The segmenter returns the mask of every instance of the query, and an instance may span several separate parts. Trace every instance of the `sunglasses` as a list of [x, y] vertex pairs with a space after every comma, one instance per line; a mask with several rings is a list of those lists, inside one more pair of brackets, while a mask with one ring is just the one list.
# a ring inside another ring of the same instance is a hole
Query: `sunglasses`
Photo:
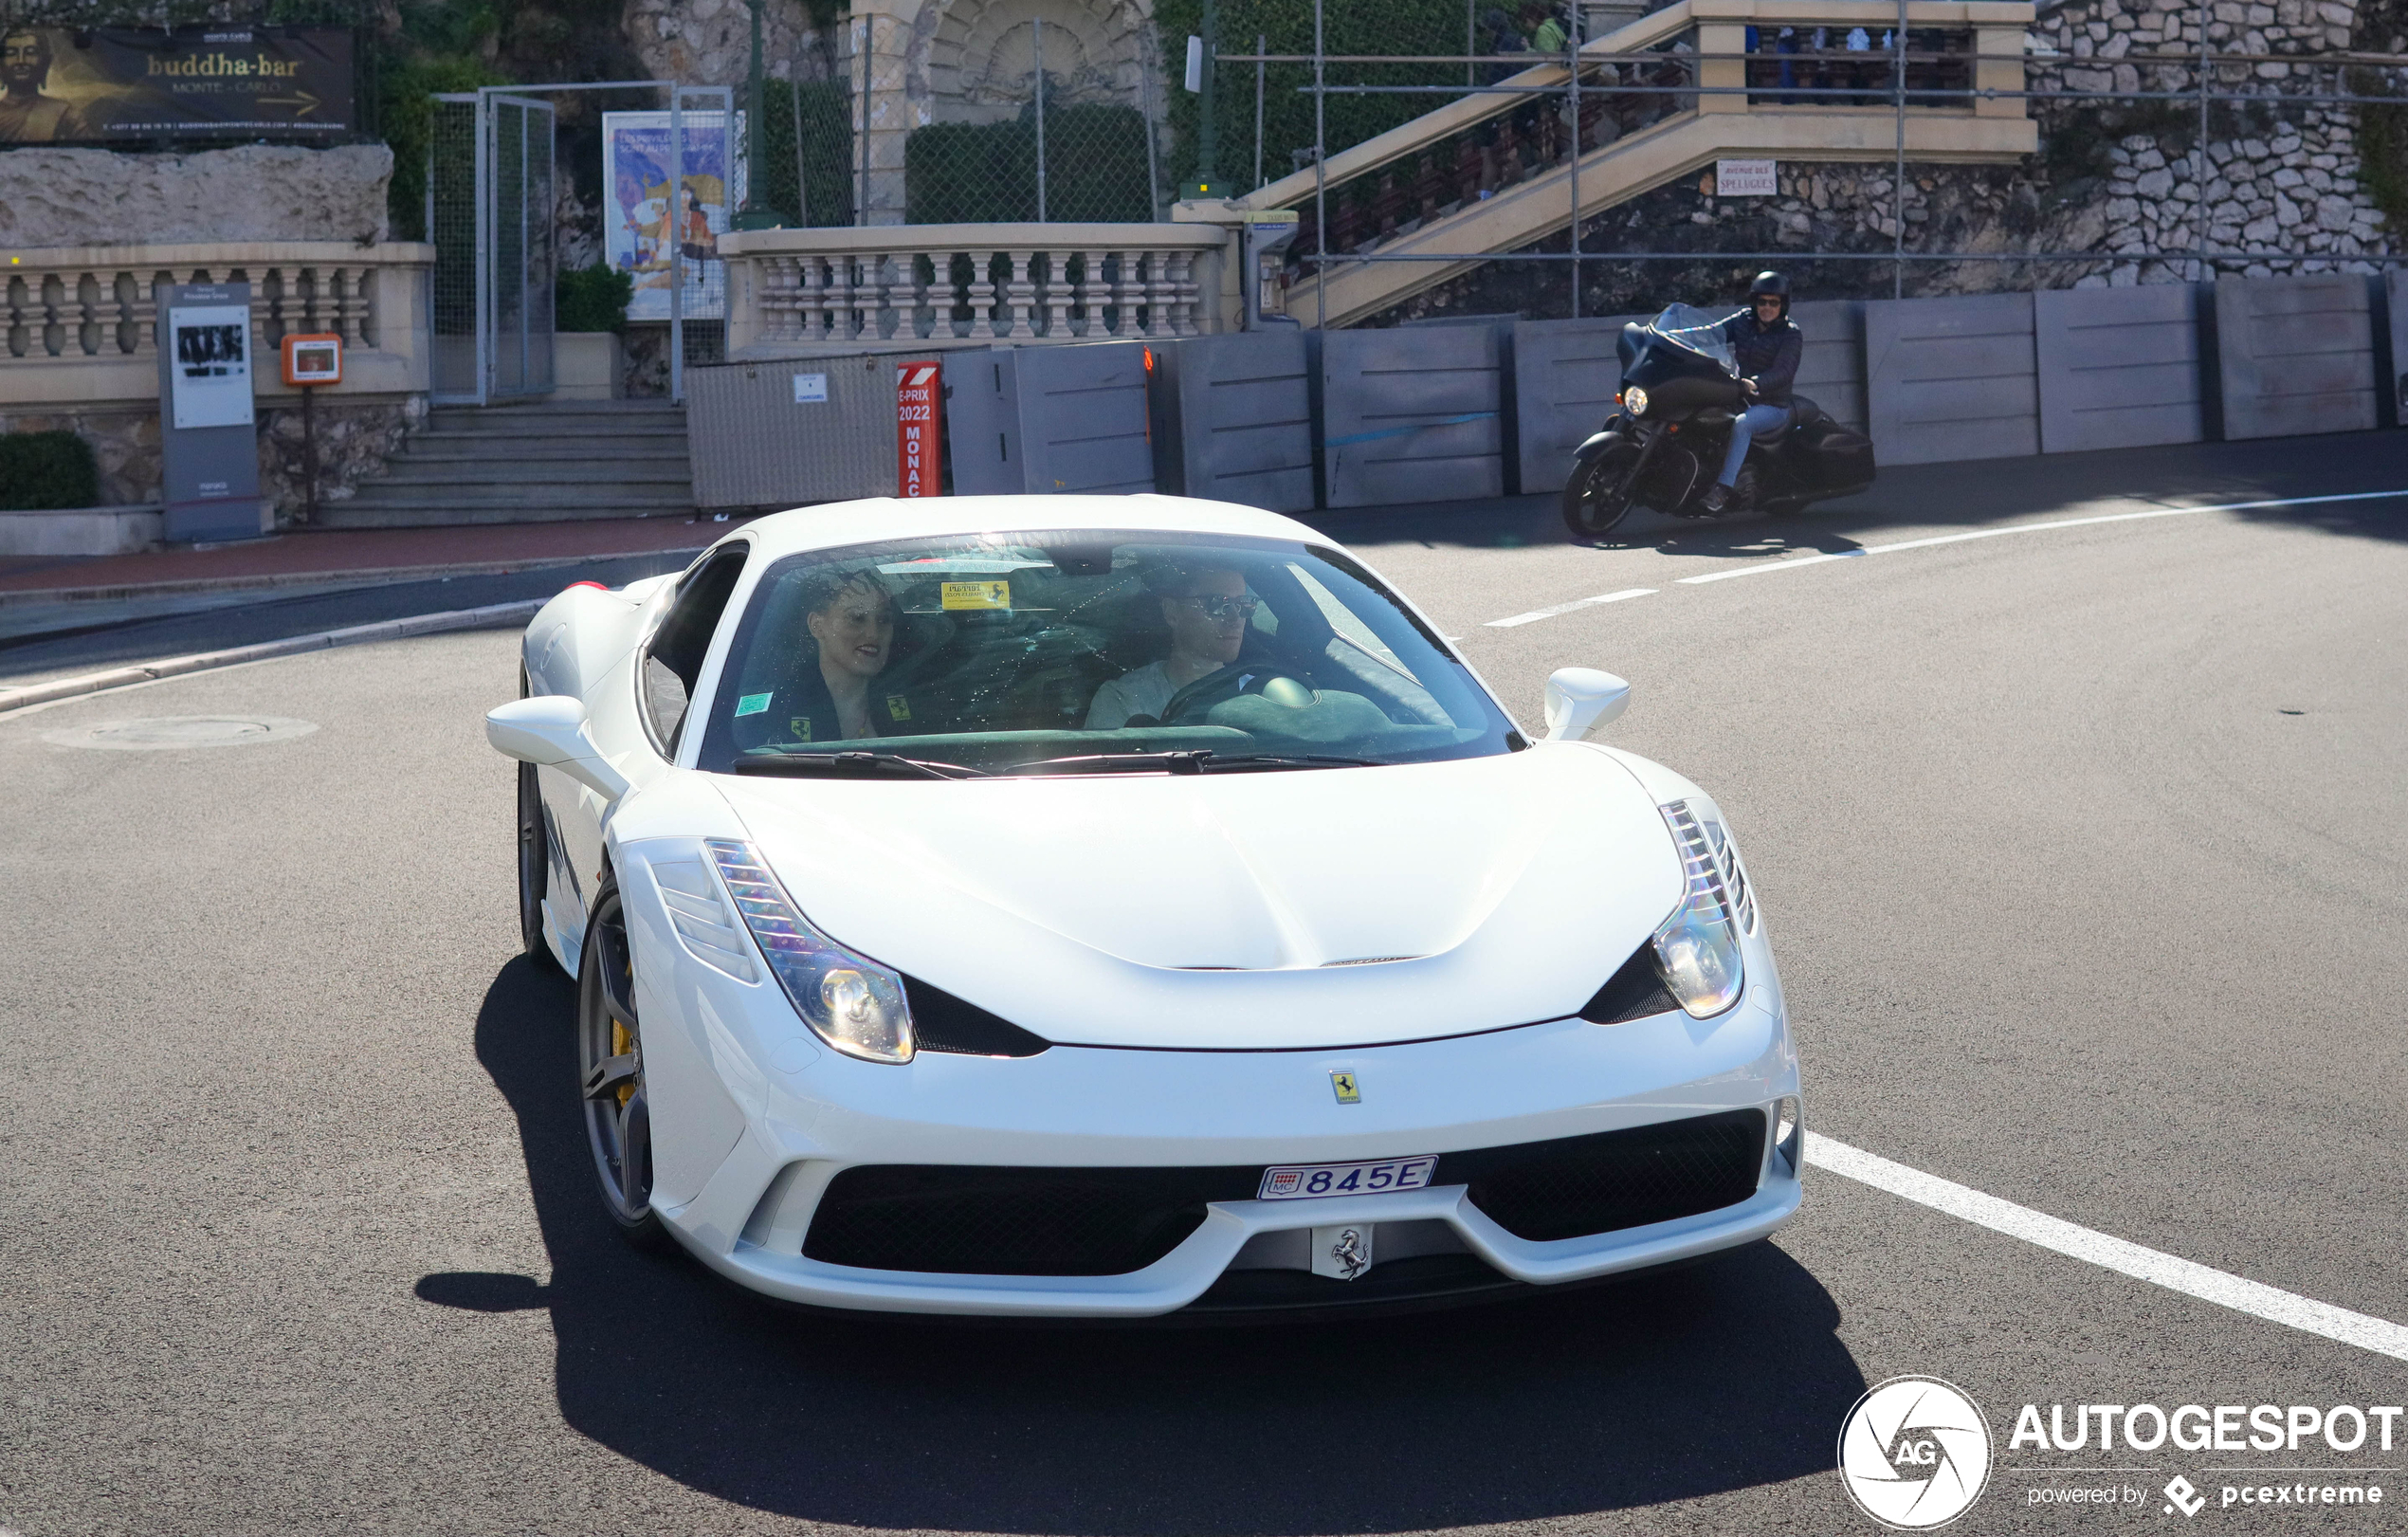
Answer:
[[1180, 601], [1195, 605], [1206, 616], [1218, 622], [1233, 618], [1250, 619], [1260, 601], [1253, 595], [1230, 595], [1208, 596], [1189, 595], [1180, 597]]

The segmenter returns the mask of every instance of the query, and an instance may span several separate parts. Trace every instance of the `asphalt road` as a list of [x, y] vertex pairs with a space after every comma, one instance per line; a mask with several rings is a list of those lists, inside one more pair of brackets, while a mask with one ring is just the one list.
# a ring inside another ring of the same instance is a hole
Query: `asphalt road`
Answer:
[[[480, 713], [515, 690], [513, 635], [479, 631], [303, 655], [0, 718], [0, 1528], [12, 1532], [760, 1532], [847, 1528], [1107, 1536], [1405, 1531], [1870, 1532], [1832, 1469], [1842, 1417], [1869, 1384], [1906, 1372], [1948, 1378], [1985, 1408], [2001, 1467], [1957, 1530], [2054, 1532], [2191, 1524], [2160, 1509], [2159, 1484], [2276, 1481], [2208, 1469], [2340, 1466], [2387, 1491], [2380, 1509], [2204, 1510], [2202, 1526], [2399, 1531], [2408, 1424], [2391, 1454], [2010, 1450], [2019, 1405], [2408, 1403], [2408, 1363], [2120, 1275], [1816, 1170], [1802, 1217], [1776, 1240], [1684, 1271], [1505, 1308], [1336, 1326], [1225, 1330], [977, 1329], [799, 1314], [619, 1244], [593, 1203], [573, 1111], [569, 986], [515, 957], [508, 765], [483, 745]], [[1600, 665], [1633, 680], [1636, 703], [1605, 736], [1692, 775], [1726, 807], [1774, 930], [1807, 1070], [1809, 1124], [1846, 1144], [2133, 1242], [2392, 1322], [2408, 1322], [2408, 500], [2343, 502], [2095, 523], [1757, 571], [1809, 555], [2169, 506], [2408, 489], [2402, 438], [2372, 435], [1894, 471], [1870, 496], [1793, 520], [1642, 530], [1610, 550], [1564, 544], [1539, 503], [1322, 519], [1427, 607], [1527, 722], [1551, 667]], [[113, 719], [220, 712], [299, 718], [316, 732], [255, 746], [118, 753], [46, 740]], [[2112, 1508], [2034, 1506], [2032, 1491], [2093, 1482], [2147, 1491]], [[1505, 627], [1488, 622], [1632, 588], [1650, 594]]]

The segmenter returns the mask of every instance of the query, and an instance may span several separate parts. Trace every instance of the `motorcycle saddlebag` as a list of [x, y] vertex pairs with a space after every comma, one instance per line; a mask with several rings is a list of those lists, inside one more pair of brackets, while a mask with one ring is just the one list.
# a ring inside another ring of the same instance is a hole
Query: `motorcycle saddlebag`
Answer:
[[1873, 445], [1868, 437], [1816, 412], [1817, 419], [1802, 422], [1797, 430], [1795, 445], [1797, 466], [1815, 485], [1827, 491], [1870, 485], [1875, 478]]

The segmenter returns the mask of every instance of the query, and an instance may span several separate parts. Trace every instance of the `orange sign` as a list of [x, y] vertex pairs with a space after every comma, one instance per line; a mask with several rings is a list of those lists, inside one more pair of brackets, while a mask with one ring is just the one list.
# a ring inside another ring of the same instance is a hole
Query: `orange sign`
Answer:
[[898, 415], [899, 497], [941, 496], [941, 362], [933, 359], [903, 363], [898, 370]]
[[282, 371], [283, 383], [292, 387], [316, 387], [340, 384], [342, 376], [342, 338], [335, 334], [286, 335], [282, 340]]

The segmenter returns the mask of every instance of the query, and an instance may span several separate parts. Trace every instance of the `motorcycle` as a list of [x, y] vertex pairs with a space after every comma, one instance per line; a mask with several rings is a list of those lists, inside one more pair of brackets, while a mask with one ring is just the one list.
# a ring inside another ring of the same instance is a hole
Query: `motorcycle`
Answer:
[[1757, 510], [1795, 513], [1814, 502], [1864, 490], [1874, 481], [1873, 446], [1868, 438], [1829, 418], [1811, 399], [1794, 395], [1790, 426], [1752, 442], [1730, 498], [1719, 515], [1703, 509], [1702, 500], [1720, 473], [1734, 421], [1747, 404], [1724, 325], [1733, 314], [1673, 304], [1649, 323], [1627, 323], [1618, 344], [1623, 372], [1616, 411], [1597, 432], [1580, 445], [1560, 504], [1565, 524], [1574, 535], [1593, 540], [1618, 525], [1636, 505], [1681, 517], [1703, 518]]

